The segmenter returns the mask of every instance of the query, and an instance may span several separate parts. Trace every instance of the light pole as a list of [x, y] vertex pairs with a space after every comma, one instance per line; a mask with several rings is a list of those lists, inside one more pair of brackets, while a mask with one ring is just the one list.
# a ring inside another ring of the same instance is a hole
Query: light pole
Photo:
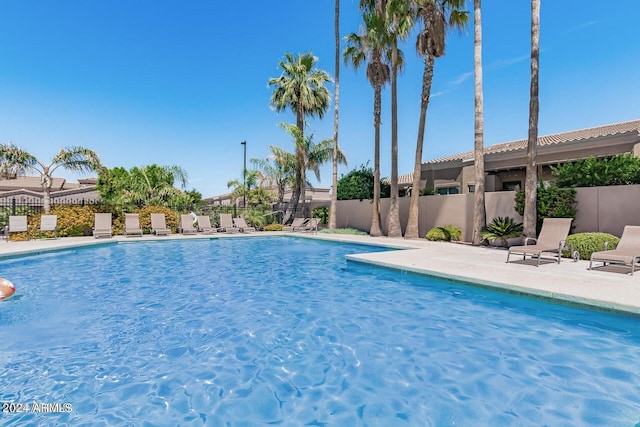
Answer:
[[243, 196], [243, 208], [247, 209], [246, 208], [246, 194], [247, 190], [246, 185], [246, 141], [240, 142], [242, 146], [243, 145], [244, 152], [243, 173], [243, 185], [244, 189]]

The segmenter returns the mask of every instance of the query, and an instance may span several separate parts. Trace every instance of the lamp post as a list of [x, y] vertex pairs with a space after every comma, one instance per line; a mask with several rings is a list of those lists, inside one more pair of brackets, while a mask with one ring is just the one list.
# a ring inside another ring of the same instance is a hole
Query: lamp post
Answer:
[[243, 173], [243, 185], [244, 189], [243, 196], [243, 208], [247, 209], [246, 208], [246, 194], [247, 190], [246, 185], [246, 141], [240, 142], [242, 146], [243, 145], [244, 152]]

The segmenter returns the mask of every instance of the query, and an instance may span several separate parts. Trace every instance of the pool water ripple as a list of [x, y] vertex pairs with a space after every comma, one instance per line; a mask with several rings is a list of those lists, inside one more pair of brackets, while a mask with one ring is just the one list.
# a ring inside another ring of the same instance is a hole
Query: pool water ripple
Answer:
[[0, 414], [3, 426], [42, 422], [113, 426], [238, 425], [414, 426], [481, 425], [632, 425], [640, 421], [640, 327], [638, 319], [559, 306], [414, 275], [345, 262], [344, 254], [382, 249], [287, 238], [258, 239], [222, 239], [207, 241], [130, 243], [0, 261], [0, 272], [18, 285], [18, 297], [0, 304], [0, 360], [5, 368], [0, 374], [0, 400], [14, 402], [68, 402], [74, 411], [63, 414]]

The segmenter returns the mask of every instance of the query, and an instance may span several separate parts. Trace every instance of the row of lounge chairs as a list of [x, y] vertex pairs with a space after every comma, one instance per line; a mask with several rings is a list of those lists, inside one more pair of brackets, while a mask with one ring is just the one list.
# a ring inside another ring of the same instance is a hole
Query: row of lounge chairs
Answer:
[[[212, 226], [209, 216], [205, 215], [197, 216], [197, 228], [194, 224], [193, 215], [184, 213], [181, 217], [180, 229], [183, 234], [195, 234], [199, 233], [208, 234], [220, 232], [234, 233], [241, 232], [255, 232], [257, 228], [249, 226], [243, 218], [232, 218], [231, 214], [220, 214], [221, 226], [217, 227]], [[26, 232], [28, 241], [45, 232], [53, 232], [54, 238], [58, 239], [57, 220], [57, 215], [41, 215], [41, 225], [33, 231], [29, 229], [26, 215], [9, 216], [7, 231], [4, 237], [8, 239], [10, 233]], [[95, 213], [93, 232], [94, 238], [109, 238], [113, 237], [112, 224], [112, 213]], [[143, 231], [140, 225], [139, 213], [126, 213], [123, 235], [127, 237], [143, 237]], [[161, 213], [152, 213], [151, 218], [151, 233], [157, 236], [169, 235], [171, 231], [166, 225], [165, 215]]]
[[[7, 232], [4, 237], [8, 239], [9, 233], [26, 232], [27, 234], [27, 239], [31, 239], [31, 232], [29, 229], [26, 215], [17, 215], [15, 216], [9, 216]], [[40, 226], [34, 230], [32, 230], [35, 238], [45, 232], [51, 232], [54, 234], [54, 238], [58, 239], [57, 228], [57, 215], [42, 215]]]
[[283, 231], [289, 231], [293, 232], [300, 231], [309, 232], [313, 232], [317, 233], [318, 229], [318, 222], [319, 222], [317, 218], [294, 218], [291, 224], [283, 226]]
[[[540, 261], [544, 258], [549, 258], [560, 263], [563, 249], [566, 249], [566, 240], [570, 231], [572, 218], [545, 218], [542, 228], [534, 244], [528, 245], [529, 238], [525, 239], [525, 245], [509, 247], [506, 263], [512, 254], [523, 256], [523, 261], [528, 256], [537, 261], [536, 266], [540, 266]], [[636, 266], [640, 263], [640, 226], [626, 225], [617, 247], [609, 251], [605, 243], [605, 250], [591, 253], [589, 270], [594, 268], [594, 263], [621, 265], [630, 267], [630, 275], [634, 274]], [[577, 254], [571, 249], [572, 257], [577, 261]]]

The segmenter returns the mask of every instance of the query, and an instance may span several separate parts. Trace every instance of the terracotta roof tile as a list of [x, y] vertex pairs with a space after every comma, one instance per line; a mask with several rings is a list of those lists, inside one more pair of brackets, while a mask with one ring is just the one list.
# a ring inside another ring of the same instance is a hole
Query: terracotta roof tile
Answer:
[[[547, 146], [590, 139], [606, 136], [619, 135], [632, 132], [640, 133], [640, 120], [629, 121], [573, 131], [543, 136], [538, 138], [538, 147]], [[484, 151], [485, 155], [490, 154], [507, 152], [521, 150], [526, 150], [527, 144], [527, 139], [497, 144], [491, 146], [485, 147]], [[438, 158], [425, 163], [429, 164], [446, 162], [456, 160], [461, 160], [469, 158], [473, 158], [473, 151], [468, 151], [464, 153]]]

